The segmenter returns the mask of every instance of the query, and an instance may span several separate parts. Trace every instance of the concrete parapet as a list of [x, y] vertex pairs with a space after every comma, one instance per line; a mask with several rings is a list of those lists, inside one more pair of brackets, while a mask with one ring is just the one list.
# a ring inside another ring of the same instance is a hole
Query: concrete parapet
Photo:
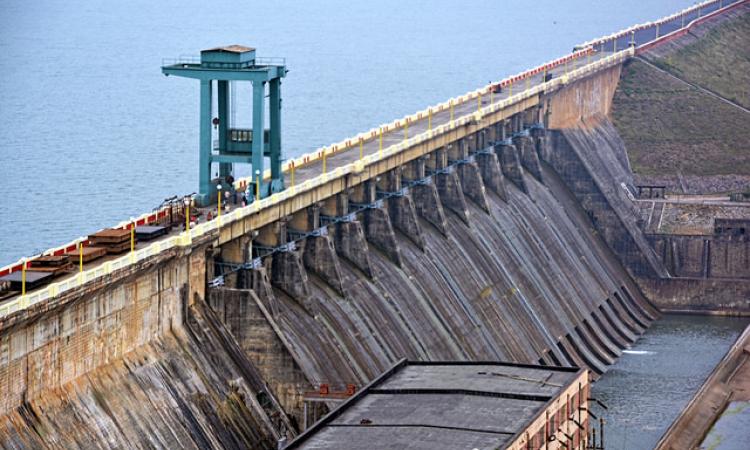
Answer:
[[469, 213], [459, 179], [456, 171], [451, 170], [447, 173], [438, 173], [433, 178], [436, 183], [441, 202], [444, 206], [454, 212], [464, 222], [469, 225]]
[[396, 239], [395, 233], [387, 210], [382, 208], [369, 208], [364, 213], [365, 233], [367, 240], [380, 250], [384, 252], [392, 262], [401, 267], [403, 263], [400, 248]]
[[500, 161], [502, 171], [505, 177], [509, 179], [523, 192], [527, 194], [529, 193], [528, 188], [523, 177], [523, 171], [521, 159], [518, 151], [515, 145], [499, 144], [496, 147]]
[[351, 221], [336, 223], [334, 230], [334, 243], [337, 253], [351, 263], [360, 270], [368, 277], [372, 278], [372, 272], [367, 242], [365, 236], [362, 225], [359, 221]]
[[480, 154], [476, 155], [476, 160], [482, 176], [485, 186], [497, 194], [501, 198], [507, 202], [507, 193], [505, 188], [504, 179], [499, 162], [497, 154], [493, 152], [491, 153]]
[[339, 294], [345, 297], [345, 288], [342, 280], [341, 271], [333, 242], [329, 236], [310, 236], [305, 240], [303, 254], [303, 261], [306, 268], [316, 274]]
[[476, 162], [469, 162], [469, 163], [458, 165], [458, 171], [464, 194], [472, 200], [486, 212], [489, 213], [490, 211], [489, 203], [486, 196], [485, 187], [479, 168]]

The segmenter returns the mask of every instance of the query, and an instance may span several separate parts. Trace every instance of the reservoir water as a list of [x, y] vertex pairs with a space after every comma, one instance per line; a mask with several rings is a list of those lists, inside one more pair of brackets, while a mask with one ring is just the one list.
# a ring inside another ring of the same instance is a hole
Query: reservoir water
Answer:
[[593, 406], [594, 413], [605, 418], [605, 446], [607, 450], [643, 450], [652, 449], [662, 435], [705, 380], [750, 321], [746, 318], [710, 317], [683, 315], [666, 315], [652, 325], [630, 350], [626, 351], [614, 365], [597, 381], [592, 390], [592, 396], [605, 404], [609, 409], [605, 412], [601, 407]]
[[159, 71], [162, 60], [224, 44], [239, 43], [257, 47], [260, 56], [284, 56], [291, 71], [283, 85], [283, 148], [290, 157], [339, 140], [533, 66], [569, 52], [578, 43], [669, 14], [692, 4], [692, 0], [629, 2], [620, 0], [458, 1], [375, 1], [323, 0], [303, 2], [289, 0], [199, 2], [195, 0], [131, 1], [0, 0], [0, 237], [0, 266], [153, 209], [166, 197], [195, 191], [197, 184], [198, 83], [191, 80], [164, 77]]

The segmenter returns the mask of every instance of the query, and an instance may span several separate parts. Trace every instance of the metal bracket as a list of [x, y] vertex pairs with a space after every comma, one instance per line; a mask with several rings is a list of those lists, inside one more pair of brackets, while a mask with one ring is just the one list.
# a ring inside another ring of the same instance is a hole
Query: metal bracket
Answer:
[[444, 168], [435, 170], [436, 171], [431, 171], [426, 169], [426, 173], [430, 176], [433, 176], [437, 174], [449, 174], [453, 172], [455, 166], [449, 165]]
[[356, 213], [350, 213], [343, 216], [329, 216], [321, 214], [319, 218], [322, 226], [326, 226], [337, 223], [345, 223], [352, 222], [356, 220]]
[[408, 188], [416, 186], [423, 186], [432, 184], [432, 180], [431, 176], [427, 176], [427, 177], [419, 179], [413, 180], [403, 180], [402, 178], [402, 185]]
[[311, 231], [303, 231], [291, 229], [287, 228], [287, 233], [290, 241], [294, 241], [298, 242], [312, 236], [315, 237], [328, 236], [328, 231], [327, 226], [322, 226], [318, 228]]
[[448, 161], [449, 165], [449, 167], [453, 166], [457, 166], [471, 163], [475, 162], [475, 158], [473, 153], [472, 155], [467, 156], [467, 158], [458, 160], [450, 160]]
[[378, 199], [374, 202], [365, 204], [359, 203], [349, 202], [349, 206], [350, 210], [354, 208], [353, 214], [369, 209], [383, 208], [383, 199]]
[[384, 191], [376, 190], [376, 196], [380, 199], [385, 199], [397, 197], [402, 197], [408, 195], [409, 191], [409, 187], [408, 185], [397, 191]]

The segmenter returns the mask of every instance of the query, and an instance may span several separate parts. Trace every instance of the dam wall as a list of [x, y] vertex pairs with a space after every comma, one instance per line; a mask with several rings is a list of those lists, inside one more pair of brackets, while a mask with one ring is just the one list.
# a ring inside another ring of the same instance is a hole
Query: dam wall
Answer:
[[[382, 175], [374, 182], [360, 183], [258, 232], [254, 238], [224, 244], [216, 257], [221, 268], [242, 253], [254, 255], [274, 244], [281, 250], [263, 259], [263, 266], [224, 275], [225, 287], [210, 288], [209, 300], [255, 365], [272, 379], [269, 386], [291, 414], [299, 420], [305, 392], [323, 385], [340, 392], [348, 385], [362, 386], [398, 360], [508, 360], [530, 363], [585, 366], [600, 375], [658, 314], [599, 235], [574, 196], [538, 156], [550, 142], [542, 129], [519, 134], [530, 117], [518, 114], [497, 126], [480, 129]], [[319, 230], [314, 234], [289, 246], [292, 230]], [[347, 219], [321, 228], [321, 218], [337, 216]], [[369, 205], [363, 210], [353, 210], [353, 205]], [[511, 141], [496, 138], [514, 135]]]
[[[169, 447], [269, 448], [300, 430], [308, 418], [307, 407], [321, 413], [334, 405], [333, 400], [310, 405], [310, 395], [324, 386], [334, 392], [360, 388], [398, 360], [500, 360], [591, 368], [594, 378], [603, 372], [658, 316], [577, 199], [542, 156], [561, 152], [553, 131], [533, 126], [549, 115], [537, 99], [485, 121], [468, 122], [457, 130], [421, 144], [415, 157], [394, 156], [372, 173], [338, 178], [332, 188], [316, 190], [317, 201], [288, 210], [272, 209], [255, 218], [262, 225], [227, 227], [108, 275], [97, 287], [66, 294], [8, 316], [3, 325], [0, 378], [4, 384], [0, 436], [13, 449], [54, 441], [64, 447], [84, 447], [89, 435], [102, 447], [130, 442]], [[607, 99], [597, 106], [591, 93], [614, 82], [616, 69], [570, 83], [569, 89], [582, 88], [580, 111], [569, 108], [565, 114], [587, 120], [606, 109]]]
[[96, 290], [74, 293], [45, 306], [45, 311], [34, 311], [5, 324], [0, 342], [0, 443], [10, 449], [53, 447], [64, 448], [160, 447], [167, 448], [270, 448], [292, 426], [255, 369], [206, 304], [202, 294], [205, 290], [206, 244], [202, 243], [191, 252], [161, 254], [130, 271], [116, 273]]

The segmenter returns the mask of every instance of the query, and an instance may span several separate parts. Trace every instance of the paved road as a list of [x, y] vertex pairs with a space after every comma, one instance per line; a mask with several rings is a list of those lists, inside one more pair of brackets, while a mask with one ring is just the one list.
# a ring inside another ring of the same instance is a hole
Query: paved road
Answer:
[[[541, 73], [528, 78], [528, 84], [525, 80], [517, 82], [512, 88], [504, 88], [502, 92], [491, 95], [487, 94], [482, 96], [482, 107], [498, 103], [529, 88], [533, 88], [543, 82], [544, 73]], [[342, 167], [355, 161], [359, 158], [359, 148], [357, 144], [350, 148], [328, 156], [326, 160], [327, 171], [331, 171], [338, 167]], [[295, 169], [295, 184], [299, 184], [307, 180], [315, 178], [322, 173], [322, 160], [316, 160], [303, 167]], [[593, 53], [589, 56], [583, 56], [574, 62], [569, 64], [567, 70], [571, 71], [587, 64], [593, 63], [612, 54], [606, 51]], [[454, 119], [473, 113], [478, 110], [478, 102], [476, 98], [472, 98], [461, 104], [454, 105]], [[404, 128], [383, 133], [383, 150], [406, 139]], [[424, 118], [410, 123], [408, 127], [408, 136], [412, 137], [428, 130], [429, 118]], [[433, 128], [450, 122], [450, 110], [445, 110], [441, 112], [433, 112], [432, 119]], [[379, 153], [379, 139], [377, 137], [363, 143], [363, 156]], [[557, 79], [566, 73], [565, 65], [547, 72]], [[285, 174], [285, 186], [291, 186], [290, 172]]]

